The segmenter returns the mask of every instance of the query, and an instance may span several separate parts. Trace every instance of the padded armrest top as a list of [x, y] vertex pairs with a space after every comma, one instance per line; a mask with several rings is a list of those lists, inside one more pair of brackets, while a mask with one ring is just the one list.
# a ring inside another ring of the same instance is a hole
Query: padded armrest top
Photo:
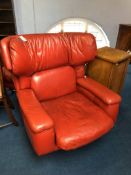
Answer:
[[18, 98], [22, 111], [24, 114], [25, 119], [27, 122], [30, 128], [33, 132], [40, 132], [44, 130], [49, 129], [52, 127], [53, 127], [53, 122], [52, 120], [43, 108], [39, 102], [31, 89], [26, 89], [22, 90], [19, 90], [17, 93]]
[[88, 77], [86, 78], [81, 78], [77, 79], [77, 84], [88, 90], [94, 94], [96, 96], [101, 99], [104, 103], [109, 104], [113, 104], [122, 102], [121, 101], [121, 97], [117, 94], [101, 84]]

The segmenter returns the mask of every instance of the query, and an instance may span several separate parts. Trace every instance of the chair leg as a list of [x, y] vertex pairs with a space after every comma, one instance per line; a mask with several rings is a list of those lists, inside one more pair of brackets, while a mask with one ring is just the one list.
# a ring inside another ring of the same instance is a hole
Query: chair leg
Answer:
[[6, 96], [7, 102], [10, 108], [15, 109], [15, 108], [11, 100], [8, 96]]
[[19, 125], [14, 116], [11, 110], [7, 101], [6, 97], [3, 98], [3, 103], [6, 111], [11, 122], [16, 126], [18, 126]]

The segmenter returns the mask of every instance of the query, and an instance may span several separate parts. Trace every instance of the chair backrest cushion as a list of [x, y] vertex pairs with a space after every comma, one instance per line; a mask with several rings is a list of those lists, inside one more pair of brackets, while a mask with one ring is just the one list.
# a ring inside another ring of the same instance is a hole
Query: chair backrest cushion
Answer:
[[90, 61], [94, 59], [96, 54], [96, 42], [94, 37], [92, 34], [84, 33], [60, 33], [58, 34], [29, 34], [23, 35], [24, 39], [25, 40], [21, 39], [21, 36], [15, 35], [17, 36], [12, 36], [5, 38], [1, 41], [1, 47], [2, 57], [7, 68], [8, 69], [12, 70], [13, 73], [18, 76], [28, 76], [32, 75], [37, 72], [57, 67], [68, 65], [76, 66], [81, 65]]
[[29, 76], [36, 72], [61, 66], [69, 64], [68, 63], [68, 50], [67, 48], [68, 46], [65, 40], [66, 39], [63, 39], [62, 35], [55, 35], [49, 36], [51, 35], [39, 35], [29, 36], [31, 35], [24, 36], [25, 41], [21, 40], [22, 39], [18, 37], [16, 38], [12, 38], [10, 42], [10, 51], [12, 66], [13, 73], [20, 76], [23, 75]]
[[31, 85], [31, 87], [35, 93], [35, 94], [40, 101], [54, 98], [68, 94], [74, 92], [76, 89], [76, 76], [75, 72], [73, 68], [69, 66], [63, 66], [65, 67], [61, 67], [48, 70], [43, 71], [36, 73], [32, 76]]

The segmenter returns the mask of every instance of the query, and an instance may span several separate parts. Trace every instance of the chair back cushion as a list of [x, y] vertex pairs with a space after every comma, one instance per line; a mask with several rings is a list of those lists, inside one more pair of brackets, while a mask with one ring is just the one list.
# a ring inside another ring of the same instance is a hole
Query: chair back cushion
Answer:
[[18, 37], [16, 38], [11, 39], [10, 44], [10, 51], [12, 66], [13, 73], [20, 76], [24, 75], [28, 76], [31, 75], [36, 72], [61, 66], [69, 64], [68, 63], [68, 51], [67, 46], [68, 48], [66, 41], [63, 39], [62, 35], [52, 35], [52, 36], [44, 34], [45, 35], [28, 35], [24, 36], [25, 41]]
[[31, 87], [35, 93], [35, 94], [40, 101], [41, 101], [54, 98], [68, 94], [74, 92], [76, 89], [76, 76], [75, 72], [73, 68], [69, 66], [63, 66], [65, 67], [56, 68], [39, 72], [34, 74], [32, 77], [31, 83]]
[[4, 38], [1, 42], [1, 47], [2, 57], [7, 68], [8, 69], [12, 70], [13, 74], [17, 75], [18, 76], [30, 76], [37, 72], [62, 66], [68, 65], [77, 66], [81, 65], [90, 61], [94, 59], [96, 54], [96, 42], [94, 37], [92, 34], [84, 33], [61, 33], [57, 34], [27, 34], [22, 36], [22, 37], [17, 35], [15, 36], [11, 36]]

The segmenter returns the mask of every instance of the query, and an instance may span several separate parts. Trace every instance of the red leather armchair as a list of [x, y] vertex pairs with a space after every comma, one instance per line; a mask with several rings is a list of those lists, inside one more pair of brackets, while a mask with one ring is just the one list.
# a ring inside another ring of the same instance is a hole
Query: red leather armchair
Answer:
[[121, 97], [89, 77], [84, 77], [84, 64], [94, 59], [97, 51], [95, 39], [92, 34], [78, 33], [66, 33], [64, 34], [29, 34], [21, 36], [10, 36], [3, 39], [0, 44], [3, 62], [7, 70], [11, 72], [22, 114], [25, 126], [34, 149], [39, 156], [59, 149], [68, 150], [74, 149], [90, 143], [108, 132], [113, 127], [117, 117]]

